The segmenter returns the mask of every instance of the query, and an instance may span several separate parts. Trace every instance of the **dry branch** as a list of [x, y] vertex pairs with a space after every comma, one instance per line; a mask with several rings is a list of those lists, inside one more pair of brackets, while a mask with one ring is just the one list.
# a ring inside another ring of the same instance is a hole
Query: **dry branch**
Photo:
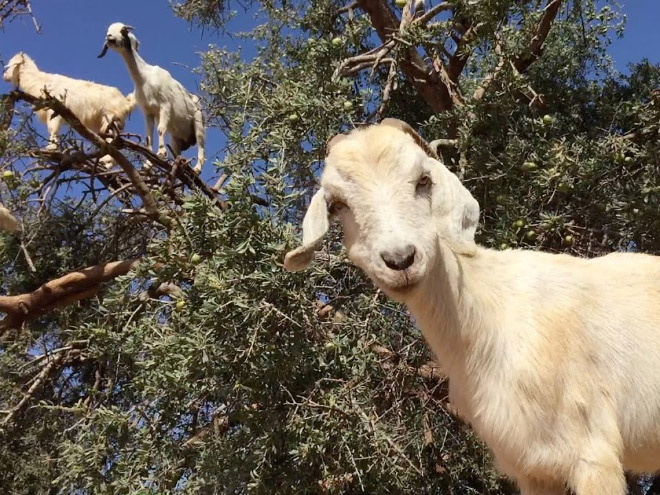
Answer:
[[35, 18], [32, 11], [30, 1], [28, 0], [0, 0], [0, 29], [4, 29], [5, 23], [10, 22], [20, 15], [28, 15], [32, 20], [36, 31], [40, 33], [40, 27]]
[[0, 337], [9, 329], [18, 328], [25, 322], [29, 321], [59, 307], [63, 307], [83, 299], [94, 296], [100, 289], [100, 285], [118, 276], [126, 274], [137, 266], [139, 260], [132, 259], [102, 264], [76, 271], [54, 280], [47, 282], [34, 291], [26, 294], [11, 296], [0, 296], [0, 311], [6, 313], [6, 317], [0, 322]]
[[220, 209], [225, 210], [227, 207], [227, 203], [219, 199], [216, 192], [203, 181], [193, 170], [187, 161], [185, 167], [179, 166], [175, 168], [173, 164], [157, 155], [147, 148], [127, 139], [120, 137], [112, 143], [119, 149], [127, 149], [136, 152], [149, 160], [152, 164], [165, 171], [171, 174], [173, 171], [175, 177], [192, 190], [198, 190], [214, 202]]

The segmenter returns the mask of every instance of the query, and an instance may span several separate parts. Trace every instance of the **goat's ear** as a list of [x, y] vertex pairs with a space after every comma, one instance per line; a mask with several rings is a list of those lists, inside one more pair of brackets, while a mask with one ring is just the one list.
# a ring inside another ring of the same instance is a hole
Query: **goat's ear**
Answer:
[[328, 141], [326, 145], [326, 156], [330, 154], [331, 149], [340, 142], [344, 140], [348, 137], [346, 134], [337, 134], [329, 140]]
[[98, 58], [102, 58], [106, 55], [108, 48], [108, 47], [107, 43], [104, 43], [102, 50], [97, 57]]
[[479, 204], [469, 192], [461, 183], [459, 179], [440, 162], [434, 160], [430, 167], [433, 181], [435, 185], [433, 193], [433, 214], [436, 220], [438, 235], [446, 241], [454, 252], [465, 255], [472, 256], [476, 253], [476, 244], [474, 239], [479, 219]]
[[435, 149], [428, 144], [410, 125], [405, 122], [398, 119], [389, 118], [381, 120], [380, 125], [390, 126], [400, 130], [411, 136], [417, 145], [420, 146], [429, 157], [438, 160], [439, 158]]
[[286, 254], [284, 261], [285, 268], [290, 271], [298, 271], [307, 267], [311, 262], [315, 252], [319, 247], [329, 227], [329, 216], [323, 188], [320, 188], [313, 197], [303, 220], [303, 238], [300, 246]]

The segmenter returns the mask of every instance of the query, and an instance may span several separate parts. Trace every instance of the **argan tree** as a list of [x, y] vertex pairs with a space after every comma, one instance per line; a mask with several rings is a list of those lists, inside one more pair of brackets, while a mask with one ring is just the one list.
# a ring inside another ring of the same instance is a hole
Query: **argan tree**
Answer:
[[[1, 201], [21, 220], [22, 232], [0, 236], [0, 259], [3, 269], [0, 332], [0, 487], [8, 493], [320, 493], [398, 493], [515, 494], [517, 489], [495, 473], [487, 450], [453, 414], [440, 367], [433, 361], [405, 310], [387, 299], [347, 263], [336, 235], [329, 240], [309, 272], [291, 275], [282, 268], [283, 253], [294, 244], [301, 215], [321, 169], [327, 140], [337, 133], [387, 117], [403, 118], [421, 132], [479, 200], [483, 213], [478, 241], [494, 249], [539, 249], [591, 256], [617, 250], [658, 251], [658, 200], [660, 68], [642, 60], [626, 76], [615, 73], [606, 52], [610, 37], [623, 33], [623, 16], [616, 3], [591, 0], [299, 1], [186, 0], [172, 7], [195, 28], [225, 33], [233, 16], [257, 16], [258, 25], [243, 37], [257, 47], [255, 58], [214, 47], [202, 55], [202, 86], [208, 122], [227, 137], [227, 153], [217, 164], [217, 179], [208, 184], [194, 174], [185, 160], [163, 160], [146, 150], [138, 137], [113, 133], [101, 137], [84, 128], [62, 103], [46, 95], [39, 100], [15, 91], [4, 96], [0, 124]], [[54, 108], [73, 128], [57, 151], [45, 151], [29, 105]], [[97, 159], [112, 154], [117, 166], [106, 170]], [[643, 494], [650, 482], [631, 480], [631, 489]]]

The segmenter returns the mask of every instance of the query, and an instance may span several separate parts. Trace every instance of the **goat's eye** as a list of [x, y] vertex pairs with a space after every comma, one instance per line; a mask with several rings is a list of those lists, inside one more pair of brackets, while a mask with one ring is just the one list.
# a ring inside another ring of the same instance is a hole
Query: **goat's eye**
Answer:
[[333, 200], [329, 205], [328, 210], [331, 215], [335, 215], [336, 214], [342, 210], [349, 207], [345, 204], [345, 203], [339, 200]]
[[419, 192], [423, 192], [429, 188], [432, 184], [431, 178], [427, 175], [423, 175], [418, 181], [416, 185], [416, 190]]

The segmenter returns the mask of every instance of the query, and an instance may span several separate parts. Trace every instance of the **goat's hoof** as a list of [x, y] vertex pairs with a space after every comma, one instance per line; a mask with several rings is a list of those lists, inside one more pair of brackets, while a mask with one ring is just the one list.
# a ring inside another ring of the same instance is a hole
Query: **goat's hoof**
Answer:
[[166, 159], [167, 157], [167, 151], [164, 149], [159, 149], [157, 153], [157, 156], [163, 159]]
[[198, 175], [200, 174], [202, 169], [201, 164], [200, 166], [196, 166], [193, 168], [193, 172]]

